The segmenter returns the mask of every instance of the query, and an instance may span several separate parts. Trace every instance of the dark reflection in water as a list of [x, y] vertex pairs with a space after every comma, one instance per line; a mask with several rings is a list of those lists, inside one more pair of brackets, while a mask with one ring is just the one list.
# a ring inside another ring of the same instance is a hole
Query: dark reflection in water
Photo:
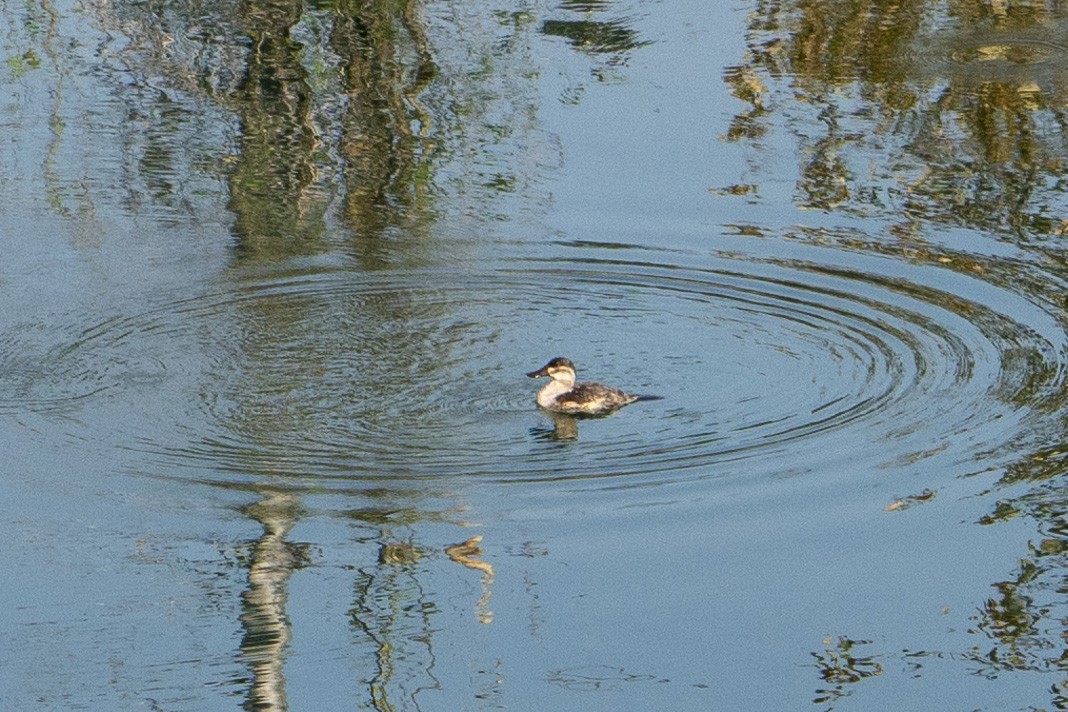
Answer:
[[[541, 31], [546, 35], [564, 38], [577, 50], [596, 56], [600, 55], [609, 56], [609, 64], [621, 63], [632, 51], [648, 45], [634, 28], [635, 22], [633, 18], [609, 18], [597, 19], [596, 13], [609, 11], [612, 7], [612, 2], [598, 0], [590, 1], [565, 1], [560, 3], [560, 8], [568, 12], [569, 19], [551, 19], [542, 22]], [[580, 13], [585, 16], [581, 19], [570, 19]]]
[[568, 39], [576, 49], [595, 54], [608, 53], [620, 53], [639, 48], [645, 43], [638, 40], [635, 32], [629, 29], [624, 21], [609, 21], [605, 22], [550, 20], [543, 23], [542, 30], [546, 35], [558, 36]]
[[291, 254], [307, 253], [315, 249], [323, 228], [320, 216], [324, 200], [310, 189], [316, 174], [313, 158], [317, 143], [312, 117], [313, 101], [306, 71], [301, 62], [302, 45], [292, 38], [291, 30], [301, 17], [302, 4], [286, 0], [249, 0], [240, 5], [249, 38], [249, 52], [246, 59], [245, 73], [232, 98], [240, 123], [240, 146], [230, 178], [231, 192], [230, 208], [236, 218], [235, 229], [240, 239], [238, 246], [246, 254], [260, 255], [259, 259], [279, 258]]
[[[379, 529], [374, 538], [378, 548], [377, 564], [361, 568], [354, 583], [354, 597], [349, 613], [350, 625], [363, 637], [372, 643], [374, 650], [373, 674], [367, 679], [368, 701], [373, 709], [385, 712], [410, 708], [410, 703], [419, 706], [420, 696], [431, 690], [440, 690], [441, 682], [436, 675], [435, 620], [440, 611], [434, 597], [426, 588], [423, 580], [435, 555], [409, 538], [399, 537], [395, 530], [403, 527], [410, 530], [425, 520], [435, 518], [431, 512], [409, 510], [407, 516], [395, 511], [355, 512], [352, 518], [374, 524]], [[474, 607], [479, 621], [487, 625], [494, 620], [489, 604], [495, 572], [493, 566], [482, 558], [481, 535], [444, 549], [449, 560], [481, 574], [482, 593]], [[447, 520], [456, 513], [442, 513]]]
[[1068, 50], [1063, 13], [1039, 4], [1013, 5], [1011, 14], [998, 3], [954, 3], [946, 16], [917, 3], [873, 3], [863, 12], [837, 12], [835, 3], [760, 2], [748, 32], [748, 57], [724, 74], [737, 96], [753, 107], [737, 116], [728, 136], [737, 140], [759, 140], [779, 118], [796, 143], [801, 155], [796, 199], [802, 206], [867, 214], [903, 214], [894, 232], [905, 237], [922, 231], [922, 221], [981, 228], [1010, 237], [1035, 238], [1057, 236], [1064, 230], [1061, 214], [1053, 207], [1065, 192], [1063, 134], [1067, 126], [1059, 108], [1068, 96]]
[[[437, 69], [428, 49], [417, 3], [410, 3], [399, 12], [384, 4], [353, 4], [348, 12], [340, 13], [331, 36], [330, 46], [341, 58], [347, 102], [341, 121], [342, 131], [339, 148], [346, 185], [345, 217], [359, 242], [359, 253], [369, 267], [377, 265], [372, 239], [388, 239], [402, 228], [414, 232], [415, 239], [424, 234], [425, 221], [433, 219], [435, 127], [419, 96], [437, 75]], [[401, 41], [407, 37], [414, 58], [405, 64], [398, 56], [405, 48]]]
[[[322, 217], [332, 196], [319, 173], [339, 173], [343, 183], [345, 208], [342, 213], [351, 228], [357, 254], [370, 267], [382, 266], [374, 241], [404, 229], [410, 231], [432, 215], [432, 160], [431, 119], [417, 97], [437, 73], [427, 47], [417, 5], [392, 7], [385, 4], [344, 3], [323, 16], [315, 48], [294, 40], [296, 25], [308, 20], [300, 3], [250, 3], [247, 14], [251, 43], [245, 75], [232, 97], [241, 125], [241, 149], [230, 177], [231, 199], [243, 262], [273, 260], [320, 251], [325, 225]], [[310, 50], [333, 53], [337, 65], [328, 87], [339, 96], [317, 96], [304, 63]], [[336, 136], [324, 136], [318, 111], [333, 115], [340, 128]], [[414, 56], [407, 60], [403, 53], [410, 47]], [[334, 158], [335, 163], [321, 161], [324, 154]]]
[[534, 437], [542, 440], [561, 441], [576, 440], [579, 435], [579, 419], [571, 415], [546, 411], [545, 415], [550, 419], [552, 424], [552, 428], [539, 427], [532, 430]]
[[[735, 96], [749, 106], [735, 116], [727, 138], [766, 152], [779, 128], [801, 158], [793, 190], [796, 204], [830, 213], [883, 218], [891, 222], [883, 235], [812, 229], [795, 232], [803, 241], [827, 241], [847, 249], [938, 265], [1003, 286], [1044, 308], [1062, 332], [1068, 319], [1062, 292], [1068, 275], [1061, 241], [1065, 233], [1066, 155], [1068, 84], [1068, 16], [1059, 3], [956, 2], [943, 6], [921, 3], [874, 2], [845, 11], [835, 2], [772, 2], [759, 2], [748, 28], [746, 58], [723, 73]], [[1068, 579], [1068, 493], [1063, 482], [1068, 472], [1068, 421], [1058, 416], [1059, 427], [1025, 429], [1010, 450], [1016, 453], [997, 486], [1016, 493], [1001, 499], [981, 522], [991, 527], [1025, 515], [1036, 521], [1040, 536], [1022, 556], [1018, 570], [992, 586], [993, 591], [971, 619], [975, 646], [962, 651], [906, 651], [905, 660], [918, 666], [930, 658], [966, 660], [970, 671], [992, 679], [1013, 671], [1051, 672], [1063, 678], [1049, 688], [1054, 708], [1068, 709], [1068, 664], [1064, 644], [1068, 611], [1062, 596]], [[1002, 368], [1021, 367], [1028, 375], [1008, 398], [1022, 410], [1054, 415], [1065, 409], [1062, 366], [1045, 361], [1036, 350], [1015, 347], [1002, 350]], [[928, 242], [934, 228], [975, 228], [1023, 251], [1018, 260], [978, 256], [963, 246]], [[825, 680], [839, 682], [816, 701], [830, 704], [848, 684], [882, 669], [870, 660], [861, 671], [843, 646], [819, 655]]]
[[350, 613], [351, 625], [375, 645], [375, 673], [368, 683], [368, 698], [373, 709], [384, 712], [406, 708], [406, 700], [417, 701], [421, 690], [439, 688], [441, 683], [434, 677], [433, 617], [437, 610], [433, 600], [423, 589], [419, 574], [423, 554], [413, 543], [392, 541], [385, 533], [379, 556], [379, 565], [360, 572], [354, 584], [354, 600]]
[[827, 709], [833, 709], [833, 703], [849, 695], [850, 689], [846, 685], [854, 685], [865, 679], [883, 674], [883, 666], [870, 655], [862, 655], [857, 647], [870, 645], [872, 641], [856, 641], [839, 635], [836, 642], [828, 639], [823, 642], [827, 646], [823, 651], [811, 653], [821, 678], [830, 686], [817, 690], [813, 702], [820, 705], [828, 705]]
[[[354, 254], [365, 268], [378, 269], [388, 264], [380, 241], [405, 233], [413, 245], [421, 223], [433, 217], [432, 123], [418, 96], [436, 74], [416, 4], [342, 3], [323, 14], [318, 32], [319, 52], [336, 57], [337, 70], [328, 86], [337, 98], [317, 97], [304, 63], [310, 48], [293, 38], [296, 26], [308, 18], [300, 2], [254, 3], [243, 8], [251, 43], [244, 77], [231, 97], [241, 122], [241, 147], [230, 177], [230, 208], [237, 217], [238, 267], [266, 267], [295, 256], [319, 252], [326, 228], [323, 214], [331, 197], [319, 174], [337, 172], [343, 182], [343, 217], [351, 231]], [[237, 381], [220, 413], [242, 437], [267, 447], [283, 431], [314, 438], [314, 413], [305, 406], [309, 386], [337, 367], [323, 351], [303, 348], [301, 334], [316, 333], [316, 305], [250, 301], [240, 316]], [[421, 591], [419, 566], [424, 554], [411, 542], [398, 542], [387, 527], [379, 533], [379, 565], [364, 569], [356, 580], [351, 620], [376, 647], [377, 671], [369, 683], [369, 702], [377, 710], [403, 709], [433, 677], [433, 597]], [[289, 628], [284, 608], [286, 582], [294, 567], [283, 563], [293, 546], [283, 540], [299, 514], [299, 496], [285, 495], [288, 507], [269, 506], [279, 495], [266, 490], [265, 499], [249, 512], [264, 524], [265, 536], [253, 551], [266, 554], [252, 560], [245, 609], [243, 620], [253, 645], [242, 645], [255, 679], [249, 693], [249, 709], [285, 709], [283, 666]], [[371, 402], [387, 402], [406, 385], [392, 382], [398, 373], [419, 383], [436, 382], [432, 371], [450, 363], [436, 348], [433, 331], [400, 326], [430, 316], [401, 291], [388, 298], [361, 303], [359, 312], [336, 312], [336, 318], [350, 323], [354, 341], [334, 355], [364, 366], [352, 375], [379, 387], [358, 396]], [[315, 112], [330, 112], [339, 129], [335, 137], [321, 134]], [[410, 596], [418, 612], [414, 632], [396, 603]], [[268, 484], [273, 477], [269, 462], [261, 462], [248, 471]], [[279, 510], [293, 515], [284, 521], [255, 515]], [[433, 514], [412, 509], [409, 528]], [[420, 648], [426, 652], [425, 677], [416, 672]], [[449, 308], [443, 304], [433, 318], [440, 321]], [[392, 499], [394, 495], [384, 490], [375, 499]], [[419, 364], [416, 375], [406, 364]], [[413, 636], [422, 642], [406, 646]], [[324, 152], [335, 160], [322, 162]]]
[[1024, 494], [999, 500], [990, 513], [979, 521], [988, 527], [1003, 524], [1022, 516], [1033, 518], [1038, 524], [1038, 535], [1021, 557], [1017, 569], [1005, 580], [993, 583], [991, 593], [972, 617], [972, 633], [981, 639], [965, 655], [976, 673], [992, 679], [1009, 672], [1024, 671], [1060, 674], [1061, 680], [1050, 688], [1055, 709], [1068, 709], [1068, 657], [1063, 644], [1068, 610], [1063, 594], [1068, 582], [1068, 487], [1064, 484], [1068, 473], [1068, 425], [1066, 421], [1060, 443], [1037, 450], [1009, 467], [998, 484], [1012, 491], [1025, 484]]

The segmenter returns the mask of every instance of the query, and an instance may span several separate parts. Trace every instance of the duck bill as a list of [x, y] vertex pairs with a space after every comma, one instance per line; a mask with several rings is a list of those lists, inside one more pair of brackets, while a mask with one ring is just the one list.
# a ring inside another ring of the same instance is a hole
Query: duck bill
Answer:
[[548, 370], [548, 365], [535, 371], [527, 373], [526, 375], [531, 378], [535, 378], [544, 377], [549, 375]]

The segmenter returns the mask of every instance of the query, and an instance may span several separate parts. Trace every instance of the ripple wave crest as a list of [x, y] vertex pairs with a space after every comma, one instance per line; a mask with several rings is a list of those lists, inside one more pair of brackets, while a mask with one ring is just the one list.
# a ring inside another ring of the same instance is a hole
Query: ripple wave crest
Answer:
[[[1026, 413], [1062, 389], [1064, 336], [1057, 322], [1017, 294], [931, 267], [893, 273], [841, 269], [795, 261], [687, 257], [669, 262], [623, 259], [614, 250], [585, 251], [580, 259], [527, 261], [486, 270], [367, 274], [340, 270], [267, 279], [85, 327], [74, 344], [53, 353], [59, 376], [27, 385], [25, 376], [0, 382], [5, 409], [38, 408], [67, 398], [93, 401], [94, 418], [80, 417], [79, 438], [120, 446], [144, 472], [224, 483], [270, 476], [297, 486], [340, 486], [380, 480], [459, 478], [518, 481], [627, 477], [672, 481], [755, 471], [797, 476], [846, 459], [863, 468], [918, 463], [933, 457], [978, 471], [983, 454], [1010, 440]], [[585, 377], [664, 398], [627, 407], [610, 418], [555, 422], [531, 404], [537, 384], [522, 376], [556, 354], [573, 358]]]

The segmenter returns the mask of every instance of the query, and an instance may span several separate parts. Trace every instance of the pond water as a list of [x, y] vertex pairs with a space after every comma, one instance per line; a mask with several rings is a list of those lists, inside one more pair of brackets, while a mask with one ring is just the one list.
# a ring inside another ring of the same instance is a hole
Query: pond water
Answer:
[[[1068, 709], [1068, 485], [1066, 238], [1068, 14], [1058, 3], [878, 4], [744, 0], [734, 3], [612, 1], [347, 3], [246, 0], [223, 4], [4, 2], [0, 121], [0, 444], [1, 631], [0, 704], [5, 710], [931, 709]], [[556, 355], [574, 359], [583, 377], [660, 397], [593, 420], [549, 415], [533, 406], [538, 384], [523, 376]]]

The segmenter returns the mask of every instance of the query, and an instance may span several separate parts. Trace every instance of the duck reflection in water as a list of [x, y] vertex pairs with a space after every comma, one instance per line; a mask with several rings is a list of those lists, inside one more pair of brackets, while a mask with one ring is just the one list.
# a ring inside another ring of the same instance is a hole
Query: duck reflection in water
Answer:
[[579, 434], [578, 419], [574, 416], [566, 414], [547, 411], [552, 421], [552, 428], [541, 426], [533, 427], [530, 432], [536, 439], [546, 441], [568, 441], [577, 439]]
[[659, 400], [660, 396], [632, 395], [618, 389], [595, 382], [576, 383], [576, 368], [573, 362], [562, 356], [553, 359], [540, 369], [526, 374], [531, 378], [550, 377], [550, 382], [537, 393], [536, 402], [539, 407], [549, 412], [553, 420], [554, 430], [548, 439], [563, 440], [578, 438], [578, 427], [575, 416], [605, 416], [626, 405], [641, 400]]

